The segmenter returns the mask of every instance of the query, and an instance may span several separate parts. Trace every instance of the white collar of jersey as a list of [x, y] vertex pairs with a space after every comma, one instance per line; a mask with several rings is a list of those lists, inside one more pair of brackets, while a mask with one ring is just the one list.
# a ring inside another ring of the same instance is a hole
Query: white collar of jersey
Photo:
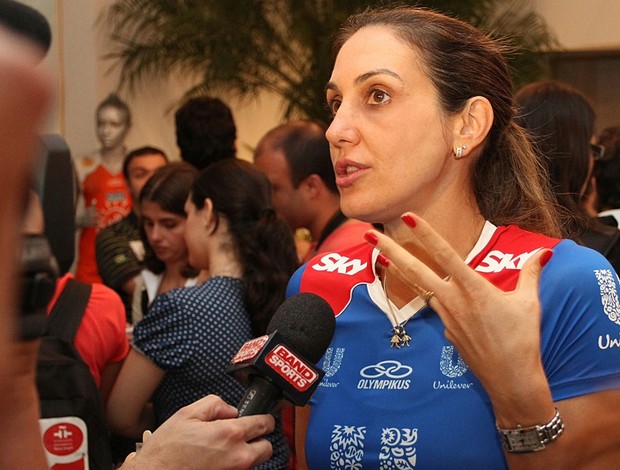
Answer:
[[[426, 305], [423, 299], [417, 297], [403, 307], [399, 309], [387, 299], [383, 291], [383, 287], [375, 269], [377, 256], [380, 252], [375, 248], [372, 254], [372, 264], [375, 277], [374, 282], [368, 285], [368, 291], [371, 298], [376, 305], [384, 312], [394, 327], [395, 326], [412, 317], [421, 309]], [[470, 252], [463, 262], [468, 263], [486, 247], [498, 227], [486, 220], [479, 238]], [[392, 310], [395, 315], [395, 319], [391, 318], [390, 309], [387, 302], [391, 303]]]

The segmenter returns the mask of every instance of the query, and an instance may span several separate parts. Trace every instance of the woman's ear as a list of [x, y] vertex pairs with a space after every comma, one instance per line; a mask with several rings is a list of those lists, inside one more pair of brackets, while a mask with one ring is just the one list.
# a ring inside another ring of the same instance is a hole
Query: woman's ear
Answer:
[[210, 230], [210, 234], [214, 231], [215, 227], [215, 222], [213, 204], [211, 198], [205, 198], [204, 202], [204, 206], [201, 211], [201, 215], [205, 229]]
[[469, 99], [461, 112], [457, 114], [454, 121], [453, 140], [453, 151], [455, 158], [459, 159], [471, 153], [483, 144], [491, 128], [494, 118], [493, 108], [487, 98], [477, 96]]

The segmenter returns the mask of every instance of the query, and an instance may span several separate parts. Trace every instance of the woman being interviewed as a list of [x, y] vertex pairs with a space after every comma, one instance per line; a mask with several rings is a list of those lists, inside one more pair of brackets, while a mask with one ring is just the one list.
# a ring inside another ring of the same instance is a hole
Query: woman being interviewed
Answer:
[[[227, 159], [211, 165], [200, 173], [194, 183], [185, 205], [187, 216], [185, 236], [189, 264], [197, 269], [208, 271], [210, 277], [200, 285], [172, 290], [156, 297], [144, 319], [135, 327], [133, 349], [123, 367], [108, 406], [108, 416], [112, 429], [119, 434], [136, 437], [147, 429], [158, 426], [181, 408], [208, 394], [218, 395], [228, 403], [237, 406], [244, 392], [244, 387], [225, 372], [231, 359], [245, 342], [264, 333], [272, 315], [284, 299], [287, 281], [297, 266], [297, 257], [292, 233], [284, 221], [277, 217], [271, 207], [270, 185], [265, 176], [248, 162], [236, 159]], [[286, 467], [289, 453], [279, 422], [275, 432], [267, 436], [273, 446], [273, 457], [260, 469], [281, 469]], [[149, 414], [147, 405], [152, 396], [153, 414]]]
[[620, 362], [617, 277], [601, 255], [561, 237], [561, 224], [545, 181], [546, 177], [522, 129], [515, 124], [511, 82], [501, 46], [467, 24], [427, 10], [401, 7], [368, 11], [350, 18], [337, 39], [337, 56], [326, 94], [334, 118], [327, 132], [341, 196], [342, 209], [346, 216], [384, 225], [384, 232], [370, 231], [363, 242], [348, 249], [317, 256], [297, 272], [289, 284], [289, 295], [301, 291], [314, 292], [329, 300], [337, 316], [336, 332], [321, 364], [327, 373], [298, 424], [298, 456], [311, 468], [529, 468], [609, 468], [620, 459]]

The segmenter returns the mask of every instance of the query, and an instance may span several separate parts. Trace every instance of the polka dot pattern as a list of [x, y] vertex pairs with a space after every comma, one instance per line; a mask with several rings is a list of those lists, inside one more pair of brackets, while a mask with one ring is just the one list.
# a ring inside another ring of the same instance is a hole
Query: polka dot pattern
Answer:
[[[242, 280], [226, 277], [213, 277], [201, 285], [173, 290], [156, 297], [143, 320], [134, 327], [134, 347], [143, 353], [156, 365], [166, 371], [166, 375], [154, 394], [153, 403], [159, 425], [181, 408], [208, 394], [215, 394], [236, 407], [244, 392], [244, 387], [225, 372], [231, 359], [245, 342], [252, 338], [251, 322], [244, 305]], [[280, 426], [270, 437], [274, 447], [274, 457], [260, 468], [268, 469], [285, 468], [288, 457], [288, 450]]]

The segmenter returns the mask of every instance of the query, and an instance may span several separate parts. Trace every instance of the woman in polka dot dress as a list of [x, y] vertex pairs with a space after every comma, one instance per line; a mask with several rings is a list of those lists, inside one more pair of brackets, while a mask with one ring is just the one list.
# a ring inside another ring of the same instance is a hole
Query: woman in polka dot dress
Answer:
[[[190, 264], [198, 269], [208, 270], [210, 278], [198, 286], [172, 290], [157, 297], [152, 304], [148, 315], [135, 327], [133, 348], [124, 365], [108, 403], [108, 415], [113, 432], [136, 438], [145, 430], [155, 428], [182, 407], [208, 394], [217, 394], [230, 404], [237, 405], [245, 389], [225, 372], [231, 358], [247, 340], [264, 333], [272, 314], [284, 299], [287, 282], [298, 264], [292, 233], [284, 221], [277, 217], [272, 208], [269, 181], [251, 163], [237, 159], [227, 159], [211, 165], [197, 177], [185, 207], [187, 214], [186, 237]], [[277, 422], [276, 431], [269, 436], [274, 451], [271, 460], [258, 468], [283, 470], [287, 465], [289, 450], [280, 426]]]

